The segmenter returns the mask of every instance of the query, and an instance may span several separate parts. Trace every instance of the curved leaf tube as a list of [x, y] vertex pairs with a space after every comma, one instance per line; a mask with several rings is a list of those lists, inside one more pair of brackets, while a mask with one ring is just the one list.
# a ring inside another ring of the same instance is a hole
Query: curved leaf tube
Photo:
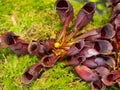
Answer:
[[85, 44], [84, 40], [80, 40], [76, 42], [72, 45], [70, 47], [67, 52], [67, 56], [70, 56], [78, 54], [83, 48], [85, 45]]
[[96, 4], [93, 2], [89, 2], [87, 3], [82, 7], [78, 13], [75, 23], [74, 30], [67, 38], [70, 39], [76, 34], [78, 30], [82, 28], [84, 26], [88, 24], [92, 19], [96, 8]]
[[27, 84], [31, 83], [34, 79], [36, 79], [42, 69], [42, 66], [40, 62], [39, 62], [35, 64], [34, 64], [26, 69], [22, 76], [22, 83]]
[[21, 55], [29, 53], [28, 52], [27, 47], [28, 49], [28, 43], [23, 40], [19, 39], [19, 36], [16, 35], [12, 32], [7, 32], [2, 35], [1, 36], [1, 46], [3, 46], [4, 48], [4, 46], [9, 48], [11, 50], [18, 55]]
[[106, 86], [110, 86], [115, 83], [117, 83], [117, 79], [119, 79], [120, 77], [120, 71], [111, 71], [108, 75], [104, 75], [102, 79], [102, 81]]
[[81, 79], [86, 81], [87, 82], [95, 81], [98, 80], [98, 76], [97, 73], [94, 72], [86, 66], [82, 65], [81, 66], [79, 65], [75, 66], [74, 65], [74, 69], [75, 71]]
[[44, 67], [52, 67], [57, 61], [59, 57], [60, 56], [52, 55], [48, 55], [44, 56], [41, 60], [41, 65]]

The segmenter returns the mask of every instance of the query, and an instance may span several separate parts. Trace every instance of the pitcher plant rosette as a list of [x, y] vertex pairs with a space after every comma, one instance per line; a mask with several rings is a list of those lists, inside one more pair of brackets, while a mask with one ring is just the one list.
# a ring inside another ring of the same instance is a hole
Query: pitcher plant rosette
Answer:
[[[118, 50], [120, 50], [120, 0], [109, 0], [109, 5], [108, 7], [112, 9], [112, 13], [110, 19], [110, 21], [101, 27], [95, 28], [91, 30], [87, 31], [81, 35], [77, 35], [78, 32], [90, 22], [93, 18], [96, 8], [96, 3], [94, 2], [89, 2], [83, 5], [83, 6], [78, 13], [74, 23], [74, 25], [72, 29], [73, 31], [69, 33], [67, 33], [68, 28], [70, 23], [73, 19], [74, 14], [73, 16], [74, 11], [72, 6], [68, 0], [56, 0], [55, 4], [55, 8], [59, 16], [61, 23], [62, 30], [56, 39], [49, 39], [45, 40], [39, 39], [35, 41], [28, 43], [25, 41], [20, 39], [20, 37], [12, 32], [7, 32], [3, 33], [0, 37], [0, 46], [5, 48], [6, 47], [8, 48], [16, 54], [20, 56], [27, 54], [31, 55], [35, 55], [39, 60], [36, 64], [34, 64], [26, 69], [23, 73], [22, 78], [22, 83], [25, 84], [29, 84], [38, 77], [38, 76], [42, 71], [45, 68], [51, 68], [57, 61], [61, 61], [67, 66], [72, 66], [75, 72], [79, 77], [81, 79], [89, 83], [90, 83], [92, 90], [105, 90], [106, 87], [114, 84], [118, 84], [120, 80], [120, 71], [118, 70], [120, 61], [119, 62], [118, 54]], [[66, 60], [69, 56], [69, 61], [68, 59]]]

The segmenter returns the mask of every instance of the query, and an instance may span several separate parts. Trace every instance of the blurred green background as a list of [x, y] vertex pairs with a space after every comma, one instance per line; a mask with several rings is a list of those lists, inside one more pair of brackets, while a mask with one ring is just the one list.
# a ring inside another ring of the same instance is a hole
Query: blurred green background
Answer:
[[[32, 40], [36, 40], [39, 38], [45, 39], [50, 38], [56, 38], [56, 35], [60, 33], [61, 28], [61, 24], [58, 16], [55, 10], [54, 11], [54, 6], [55, 0], [0, 0], [0, 34], [1, 34], [7, 31], [11, 31], [18, 35], [23, 39], [29, 42]], [[4, 48], [0, 47], [0, 90], [91, 90], [90, 86], [88, 83], [81, 81], [77, 75], [74, 72], [72, 67], [65, 67], [63, 63], [61, 62], [56, 63], [56, 65], [52, 66], [54, 67], [49, 69], [45, 69], [43, 73], [34, 81], [30, 84], [29, 85], [25, 85], [21, 84], [21, 76], [27, 67], [39, 61], [38, 60], [35, 56], [32, 56], [26, 55], [20, 57], [16, 55], [8, 49], [7, 48], [3, 49]], [[103, 25], [109, 21], [110, 13], [111, 10], [107, 8], [107, 2], [104, 0], [69, 0], [73, 6], [74, 10], [74, 15], [76, 18], [76, 15], [85, 2], [91, 1], [96, 2], [97, 6], [97, 8], [93, 19], [81, 32], [85, 30], [88, 30], [92, 28], [99, 27]], [[112, 87], [108, 87], [107, 90], [117, 90], [113, 85]], [[74, 23], [73, 21], [72, 24]]]

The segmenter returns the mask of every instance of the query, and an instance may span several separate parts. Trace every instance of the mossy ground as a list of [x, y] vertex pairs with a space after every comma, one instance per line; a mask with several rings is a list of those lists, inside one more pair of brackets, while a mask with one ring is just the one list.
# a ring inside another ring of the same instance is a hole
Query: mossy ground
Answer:
[[[58, 16], [54, 9], [54, 4], [55, 0], [0, 0], [0, 34], [1, 34], [7, 31], [11, 31], [18, 35], [23, 39], [29, 42], [32, 40], [35, 40], [39, 38], [43, 39], [50, 38], [57, 38], [57, 34], [59, 34], [61, 27], [60, 21]], [[75, 74], [72, 67], [65, 67], [63, 63], [61, 62], [56, 63], [53, 67], [49, 69], [45, 69], [43, 73], [34, 81], [30, 84], [29, 85], [25, 85], [21, 84], [21, 76], [25, 69], [29, 66], [37, 62], [38, 60], [35, 56], [31, 56], [27, 55], [23, 56], [18, 56], [12, 52], [8, 49], [4, 49], [0, 47], [0, 90], [91, 90], [90, 86], [86, 82], [80, 81], [79, 77]], [[98, 3], [97, 7], [98, 9], [95, 14], [93, 21], [82, 30], [81, 32], [83, 32], [90, 29], [104, 25], [109, 19], [110, 14], [110, 10], [105, 7], [101, 6], [103, 5], [102, 3]], [[79, 10], [82, 6], [87, 0], [69, 0], [73, 6], [74, 8], [75, 16]], [[113, 87], [109, 87], [106, 89], [111, 90], [117, 90]], [[91, 1], [100, 1], [98, 0], [88, 0]]]

